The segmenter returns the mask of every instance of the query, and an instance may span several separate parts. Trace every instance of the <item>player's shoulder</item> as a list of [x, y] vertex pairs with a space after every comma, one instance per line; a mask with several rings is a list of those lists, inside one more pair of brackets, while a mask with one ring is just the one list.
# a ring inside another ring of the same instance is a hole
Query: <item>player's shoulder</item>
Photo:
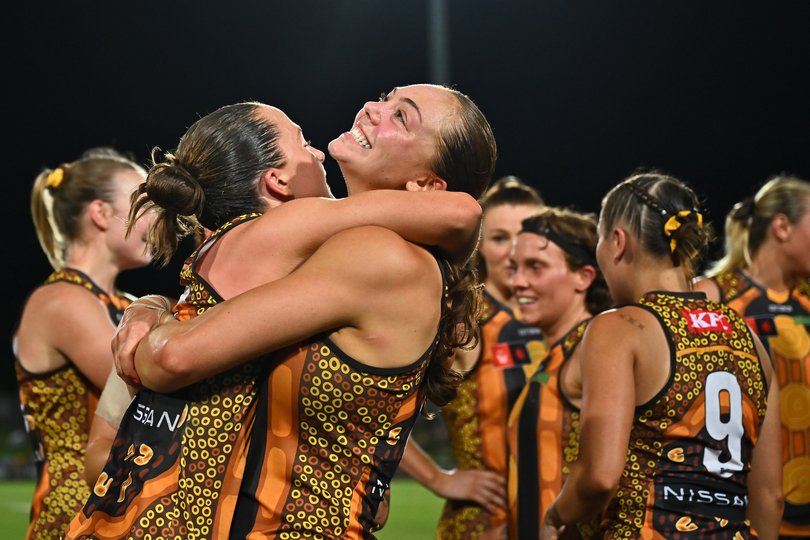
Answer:
[[371, 225], [367, 225], [348, 229], [337, 233], [325, 243], [331, 246], [337, 246], [343, 249], [348, 249], [358, 254], [378, 256], [397, 256], [421, 248], [403, 238], [398, 234], [387, 228]]
[[720, 301], [721, 294], [720, 292], [720, 288], [717, 282], [714, 278], [706, 276], [702, 276], [694, 280], [693, 289], [698, 292], [702, 292], [706, 294], [707, 299], [715, 302]]
[[37, 309], [59, 313], [66, 311], [81, 310], [87, 306], [100, 304], [100, 299], [93, 291], [85, 287], [66, 282], [56, 282], [36, 288], [30, 295], [25, 309]]
[[407, 275], [424, 269], [426, 265], [436, 266], [435, 259], [423, 248], [406, 240], [394, 232], [383, 227], [373, 226], [363, 226], [345, 230], [334, 235], [326, 242], [322, 248], [335, 252], [342, 260], [362, 273], [369, 274], [390, 273]]
[[[593, 318], [588, 325], [587, 332], [603, 331], [615, 327], [624, 327], [628, 324], [639, 329], [645, 324], [656, 321], [656, 317], [647, 309], [638, 304], [629, 304], [618, 306], [600, 313]], [[616, 335], [618, 338], [621, 334]]]

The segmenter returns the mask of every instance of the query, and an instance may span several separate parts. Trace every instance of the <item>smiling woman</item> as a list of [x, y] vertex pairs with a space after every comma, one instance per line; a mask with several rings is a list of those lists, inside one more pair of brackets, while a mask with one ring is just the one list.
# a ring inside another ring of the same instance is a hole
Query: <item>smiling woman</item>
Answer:
[[[407, 87], [397, 93], [397, 89], [381, 97], [380, 101], [366, 103], [356, 117], [352, 129], [329, 143], [329, 153], [339, 164], [346, 180], [348, 194], [369, 189], [373, 185], [375, 189], [398, 187], [404, 178], [412, 178], [414, 182], [421, 178], [442, 182], [441, 177], [431, 170], [431, 163], [424, 160], [423, 156], [433, 154], [439, 136], [440, 118], [435, 111], [454, 106], [454, 97], [450, 94], [432, 92], [430, 87]], [[415, 100], [419, 100], [426, 112], [424, 118]]]
[[[442, 404], [453, 397], [455, 379], [448, 360], [450, 351], [469, 342], [476, 303], [474, 276], [449, 261], [467, 259], [476, 239], [481, 210], [474, 198], [487, 184], [495, 163], [495, 140], [483, 115], [467, 96], [439, 86], [417, 85], [399, 88], [387, 102], [365, 104], [352, 125], [368, 141], [364, 146], [348, 131], [330, 143], [330, 152], [340, 163], [351, 196], [343, 200], [295, 197], [295, 185], [322, 180], [321, 155], [299, 138], [293, 142], [311, 154], [298, 168], [283, 158], [292, 150], [278, 134], [291, 120], [264, 104], [241, 104], [202, 118], [182, 139], [177, 151], [153, 167], [140, 192], [161, 211], [156, 224], [177, 230], [178, 220], [191, 214], [213, 232], [189, 260], [183, 275], [189, 287], [172, 320], [159, 325], [138, 342], [154, 321], [154, 312], [133, 307], [120, 329], [119, 372], [153, 390], [141, 390], [137, 404], [176, 410], [182, 419], [176, 431], [152, 429], [133, 418], [124, 424], [96, 492], [72, 525], [67, 538], [119, 535], [160, 526], [166, 536], [247, 537], [253, 534], [367, 538], [380, 526], [378, 513], [408, 436], [426, 397]], [[265, 208], [261, 215], [240, 216], [238, 205], [218, 214], [218, 206], [241, 194]], [[359, 219], [401, 230], [413, 243], [382, 227], [341, 228]], [[411, 106], [405, 98], [416, 104], [421, 113], [401, 122], [399, 111]], [[247, 149], [241, 159], [231, 159], [233, 149]], [[168, 511], [180, 517], [168, 524], [162, 517]], [[280, 152], [270, 161], [264, 161], [270, 148]], [[470, 194], [445, 192], [444, 187], [467, 190]], [[245, 287], [273, 281], [243, 293]], [[133, 460], [129, 447], [140, 451]]]
[[480, 313], [480, 343], [471, 350], [455, 351], [453, 366], [464, 374], [458, 390], [459, 397], [442, 408], [457, 470], [442, 470], [413, 440], [409, 441], [402, 463], [404, 472], [447, 500], [438, 524], [436, 535], [444, 539], [475, 539], [498, 530], [506, 523], [506, 501], [505, 488], [507, 472], [506, 424], [510, 409], [526, 380], [526, 373], [533, 370], [546, 353], [541, 330], [520, 320], [509, 281], [514, 268], [510, 260], [510, 253], [521, 226], [521, 220], [542, 208], [542, 199], [536, 191], [519, 179], [510, 176], [497, 180], [479, 200], [484, 211], [481, 237], [475, 262], [483, 284], [484, 307]]
[[[508, 422], [510, 469], [508, 481], [509, 521], [509, 538], [521, 540], [538, 538], [543, 517], [556, 496], [578, 455], [580, 406], [582, 397], [581, 351], [578, 346], [591, 318], [613, 304], [606, 284], [596, 264], [597, 227], [594, 216], [561, 208], [547, 207], [524, 220], [512, 253], [514, 272], [511, 282], [524, 322], [542, 330], [550, 349], [515, 402]], [[580, 529], [584, 538], [594, 538], [597, 524], [589, 523]]]

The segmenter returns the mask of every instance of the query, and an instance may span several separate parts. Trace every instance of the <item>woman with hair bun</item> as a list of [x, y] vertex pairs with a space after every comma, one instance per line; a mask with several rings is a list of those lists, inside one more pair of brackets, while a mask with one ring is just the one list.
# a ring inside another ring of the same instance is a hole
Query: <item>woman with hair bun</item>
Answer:
[[[100, 538], [147, 534], [184, 538], [308, 537], [369, 538], [381, 523], [378, 511], [424, 397], [443, 403], [455, 394], [455, 378], [448, 361], [450, 350], [470, 342], [476, 301], [473, 276], [453, 262], [470, 256], [481, 216], [476, 198], [488, 184], [497, 154], [488, 121], [466, 94], [433, 84], [397, 87], [378, 101], [365, 102], [348, 129], [328, 145], [341, 168], [350, 197], [330, 201], [322, 164], [324, 154], [310, 145], [297, 125], [276, 108], [254, 102], [227, 106], [201, 119], [188, 130], [175, 151], [154, 164], [130, 215], [155, 205], [159, 213], [149, 240], [172, 251], [179, 235], [192, 226], [213, 231], [189, 259], [182, 273], [188, 288], [171, 317], [161, 314], [167, 306], [142, 300], [132, 305], [114, 344], [120, 374], [144, 386], [124, 423], [91, 499], [71, 525], [67, 538]], [[134, 326], [150, 328], [157, 317], [160, 323], [143, 338]]]
[[121, 272], [148, 264], [150, 259], [145, 240], [149, 216], [137, 225], [129, 237], [125, 238], [129, 198], [146, 175], [143, 168], [111, 148], [93, 148], [85, 152], [78, 160], [42, 171], [35, 180], [31, 194], [31, 211], [39, 242], [54, 269], [43, 285], [36, 288], [27, 299], [13, 339], [16, 372], [25, 425], [32, 440], [37, 469], [37, 478], [27, 538], [62, 538], [68, 524], [90, 495], [90, 489], [84, 477], [85, 461], [90, 426], [101, 391], [114, 365], [109, 344], [126, 307], [134, 298], [116, 288], [116, 281]]
[[690, 280], [711, 235], [693, 191], [677, 178], [653, 172], [633, 175], [616, 186], [602, 200], [597, 258], [617, 307], [593, 318], [581, 342], [582, 381], [581, 440], [579, 455], [558, 497], [545, 516], [540, 538], [557, 538], [569, 528], [600, 514], [605, 538], [761, 538], [775, 539], [782, 510], [780, 474], [779, 401], [773, 367], [763, 346], [736, 312], [691, 290]]
[[783, 174], [769, 178], [754, 195], [736, 204], [727, 216], [725, 226], [725, 255], [711, 267], [706, 277], [697, 281], [695, 288], [706, 292], [707, 297], [727, 304], [741, 315], [761, 338], [775, 365], [778, 378], [782, 415], [782, 467], [785, 508], [780, 530], [780, 538], [810, 538], [810, 423], [806, 420], [810, 407], [810, 274], [810, 183], [797, 177]]

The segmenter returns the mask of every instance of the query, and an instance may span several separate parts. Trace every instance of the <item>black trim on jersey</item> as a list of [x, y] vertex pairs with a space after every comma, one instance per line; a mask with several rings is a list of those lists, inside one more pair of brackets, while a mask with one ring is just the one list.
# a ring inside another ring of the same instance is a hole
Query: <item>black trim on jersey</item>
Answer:
[[[582, 325], [586, 326], [593, 320], [593, 316], [579, 322], [560, 339], [554, 346], [556, 346], [558, 342], [563, 350], [563, 360], [558, 371], [557, 386], [558, 393], [565, 406], [570, 407], [573, 411], [581, 412], [581, 410], [578, 406], [574, 405], [563, 389], [563, 373], [566, 367], [568, 367], [570, 358], [576, 349], [581, 343], [584, 338], [584, 334], [571, 350], [570, 354], [566, 356], [565, 351], [562, 345], [566, 339]], [[553, 348], [553, 346], [549, 351], [549, 357]]]
[[[673, 383], [673, 379], [677, 365], [675, 344], [663, 318], [650, 306], [645, 305], [638, 303], [633, 303], [620, 307], [633, 306], [638, 307], [643, 309], [654, 315], [660, 326], [668, 345], [670, 356], [669, 374], [666, 381], [656, 394], [648, 401], [634, 407], [637, 413], [649, 407], [662, 397], [669, 389]], [[684, 295], [685, 298], [705, 299], [705, 293], [679, 293], [677, 294], [664, 291], [652, 291], [645, 294], [645, 297], [650, 294], [658, 294], [676, 296]]]
[[[32, 372], [26, 369], [20, 362], [17, 358], [16, 363], [23, 372], [31, 379], [46, 379], [54, 375], [71, 367], [75, 367], [73, 363], [69, 361], [62, 365], [45, 372]], [[78, 375], [81, 375], [80, 371]]]
[[[267, 433], [270, 425], [268, 415], [269, 386], [268, 381], [271, 369], [265, 368], [260, 375], [261, 382], [258, 388], [257, 399], [253, 405], [256, 409], [253, 425], [248, 440], [249, 446], [243, 473], [243, 480], [239, 490], [231, 524], [229, 539], [245, 539], [252, 530], [259, 510], [259, 505], [256, 495], [262, 474], [264, 459], [267, 449]], [[252, 429], [257, 426], [265, 426], [265, 429]], [[247, 425], [241, 429], [248, 429]]]
[[[537, 424], [539, 416], [539, 395], [542, 385], [529, 383], [526, 397], [518, 419], [518, 446], [519, 452], [517, 477], [518, 481], [517, 496], [517, 536], [518, 540], [529, 539], [536, 540], [539, 536], [538, 506], [540, 497], [537, 480], [539, 476], [538, 457], [539, 447], [537, 439]], [[530, 455], [525, 449], [531, 449]]]
[[435, 346], [435, 342], [431, 343], [428, 349], [415, 361], [405, 366], [390, 368], [384, 368], [369, 366], [350, 356], [339, 348], [325, 333], [322, 337], [317, 337], [313, 340], [326, 344], [339, 359], [361, 373], [366, 373], [374, 375], [398, 375], [408, 373], [416, 369], [424, 363], [429, 360]]
[[[247, 223], [263, 215], [255, 212], [244, 216], [240, 216], [227, 222], [218, 229], [200, 244], [191, 255], [192, 259], [189, 270], [194, 279], [208, 291], [217, 304], [224, 302], [225, 299], [210, 282], [202, 277], [197, 270], [197, 266], [200, 261], [200, 257], [207, 253], [222, 236], [242, 224]], [[222, 228], [229, 225], [226, 229]]]
[[[68, 274], [73, 273], [77, 275], [82, 279], [88, 282], [93, 287], [89, 290], [98, 295], [104, 296], [108, 300], [106, 304], [107, 311], [113, 324], [117, 326], [122, 316], [123, 310], [118, 309], [114, 304], [112, 300], [113, 296], [124, 296], [115, 289], [112, 293], [109, 293], [96, 284], [92, 279], [83, 272], [74, 268], [67, 266], [53, 272], [57, 273], [63, 272]], [[81, 286], [82, 285], [68, 279], [60, 278], [49, 282], [45, 285], [61, 282]], [[103, 304], [103, 300], [99, 299]]]
[[[650, 295], [661, 295], [687, 299], [708, 301], [706, 293], [699, 291], [677, 291], [655, 290], [651, 290], [644, 293], [639, 299], [640, 300]], [[627, 305], [637, 305], [637, 303], [624, 304]]]

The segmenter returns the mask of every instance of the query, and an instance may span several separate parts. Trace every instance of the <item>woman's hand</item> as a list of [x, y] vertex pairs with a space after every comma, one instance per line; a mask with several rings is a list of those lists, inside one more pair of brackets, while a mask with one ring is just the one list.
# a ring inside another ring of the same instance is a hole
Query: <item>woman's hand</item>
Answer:
[[156, 295], [149, 295], [138, 299], [127, 307], [113, 337], [111, 344], [116, 372], [127, 383], [134, 386], [140, 386], [140, 381], [135, 368], [135, 353], [140, 342], [154, 327], [160, 323], [163, 315], [171, 311], [172, 303], [168, 298]]
[[506, 510], [506, 492], [505, 479], [500, 475], [491, 471], [466, 469], [446, 472], [440, 475], [434, 487], [434, 492], [447, 499], [470, 500], [480, 505], [493, 514], [499, 510]]
[[563, 534], [566, 532], [566, 526], [559, 523], [558, 516], [553, 505], [546, 513], [540, 531], [540, 540], [558, 540], [564, 538]]

